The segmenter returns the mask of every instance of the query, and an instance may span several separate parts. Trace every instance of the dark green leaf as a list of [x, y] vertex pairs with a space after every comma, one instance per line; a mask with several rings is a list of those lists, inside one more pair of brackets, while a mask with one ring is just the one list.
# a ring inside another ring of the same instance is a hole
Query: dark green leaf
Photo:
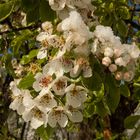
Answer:
[[128, 87], [126, 86], [128, 85], [121, 85], [120, 88], [120, 94], [126, 97], [129, 97], [130, 96], [130, 92]]
[[94, 72], [92, 77], [88, 78], [82, 78], [82, 81], [85, 86], [89, 89], [95, 91], [99, 91], [101, 89], [102, 85], [102, 80], [99, 74], [95, 72]]
[[116, 27], [120, 35], [124, 37], [127, 35], [128, 27], [127, 26], [123, 20], [119, 19], [116, 25]]
[[40, 3], [39, 12], [41, 21], [48, 21], [46, 20], [53, 21], [56, 17], [56, 12], [52, 10], [50, 6], [49, 5], [48, 1], [44, 0], [41, 0]]
[[14, 6], [14, 1], [11, 1], [6, 3], [0, 4], [0, 22], [5, 19], [12, 13]]
[[140, 118], [140, 115], [136, 115], [134, 116], [128, 116], [124, 121], [124, 127], [128, 129], [130, 129], [134, 128], [136, 123], [137, 123]]
[[117, 86], [115, 80], [112, 76], [108, 74], [106, 77], [105, 86], [107, 87], [106, 90], [107, 93], [105, 94], [107, 94], [106, 99], [107, 103], [109, 107], [112, 112], [115, 112], [115, 110], [117, 107], [119, 103], [120, 99], [120, 90]]

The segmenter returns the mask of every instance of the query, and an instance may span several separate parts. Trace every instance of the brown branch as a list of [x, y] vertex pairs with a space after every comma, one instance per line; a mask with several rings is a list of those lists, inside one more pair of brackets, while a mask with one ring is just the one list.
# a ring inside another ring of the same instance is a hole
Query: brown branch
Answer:
[[1, 32], [0, 31], [0, 35], [7, 34], [13, 32], [17, 32], [28, 29], [33, 30], [39, 27], [40, 27], [41, 24], [39, 23], [35, 25], [26, 26], [26, 27], [17, 28], [13, 28], [13, 29]]

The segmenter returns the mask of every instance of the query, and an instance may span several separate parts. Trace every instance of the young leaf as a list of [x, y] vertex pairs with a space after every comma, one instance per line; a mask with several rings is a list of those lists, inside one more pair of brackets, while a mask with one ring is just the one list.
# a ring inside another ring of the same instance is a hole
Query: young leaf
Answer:
[[33, 82], [35, 81], [34, 76], [32, 73], [28, 73], [30, 74], [26, 74], [28, 75], [24, 77], [20, 82], [18, 86], [18, 87], [22, 89], [26, 89], [32, 87]]

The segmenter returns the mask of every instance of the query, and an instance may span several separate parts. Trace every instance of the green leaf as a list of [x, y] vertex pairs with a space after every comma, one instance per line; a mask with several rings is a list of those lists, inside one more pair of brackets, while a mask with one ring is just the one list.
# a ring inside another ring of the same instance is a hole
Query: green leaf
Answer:
[[110, 114], [110, 111], [106, 103], [102, 100], [102, 101], [95, 103], [96, 107], [95, 108], [95, 112], [102, 117], [104, 117], [108, 114]]
[[18, 87], [22, 89], [26, 89], [32, 87], [33, 82], [35, 81], [34, 76], [32, 73], [28, 73], [27, 76], [24, 77], [20, 82], [18, 86]]
[[20, 55], [19, 54], [19, 50], [23, 43], [31, 37], [32, 33], [30, 30], [25, 30], [21, 32], [21, 35], [17, 36], [13, 41], [12, 39], [11, 45], [13, 50], [13, 54], [16, 56]]
[[87, 119], [88, 118], [92, 117], [95, 112], [95, 104], [91, 103], [86, 103], [88, 104], [84, 104], [86, 105], [84, 109], [84, 115]]
[[7, 18], [12, 12], [14, 7], [14, 1], [11, 1], [6, 3], [0, 4], [0, 22]]
[[136, 115], [134, 116], [128, 116], [124, 121], [124, 127], [128, 129], [133, 129], [134, 128], [136, 123], [137, 123], [140, 118], [140, 115]]
[[115, 112], [115, 110], [117, 107], [119, 103], [120, 99], [120, 90], [117, 86], [114, 78], [113, 78], [109, 73], [106, 77], [105, 85], [107, 94], [106, 99], [107, 103], [109, 107], [112, 112]]
[[39, 127], [36, 131], [36, 133], [40, 136], [42, 140], [49, 140], [54, 131], [55, 130], [48, 125], [47, 128], [44, 128], [44, 126]]
[[120, 94], [126, 97], [129, 97], [130, 96], [130, 92], [128, 87], [126, 86], [128, 85], [121, 85], [120, 88]]
[[123, 20], [119, 19], [116, 25], [116, 27], [120, 35], [124, 37], [127, 35], [128, 27], [127, 26]]
[[101, 89], [102, 85], [102, 80], [99, 74], [95, 72], [94, 72], [92, 76], [93, 77], [87, 78], [82, 78], [82, 81], [85, 86], [89, 89], [95, 91], [99, 91]]
[[42, 22], [45, 21], [49, 20], [47, 21], [53, 21], [56, 17], [56, 12], [52, 10], [50, 6], [49, 5], [48, 1], [44, 0], [41, 0], [40, 3], [39, 12], [40, 18]]
[[138, 140], [140, 137], [140, 124], [135, 130], [133, 134], [131, 136], [130, 140]]

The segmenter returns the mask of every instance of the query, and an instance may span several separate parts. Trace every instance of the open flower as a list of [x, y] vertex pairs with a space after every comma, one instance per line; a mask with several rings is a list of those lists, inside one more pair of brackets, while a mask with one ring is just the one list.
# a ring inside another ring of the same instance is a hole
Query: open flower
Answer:
[[51, 127], [55, 127], [57, 123], [62, 127], [65, 127], [67, 125], [68, 121], [68, 119], [64, 109], [62, 106], [60, 106], [53, 108], [48, 114], [48, 123]]
[[43, 74], [39, 72], [39, 73], [36, 74], [35, 78], [36, 80], [33, 84], [33, 86], [34, 90], [38, 92], [39, 91], [43, 89], [44, 87], [46, 90], [51, 83], [52, 81], [52, 76], [51, 75]]
[[[30, 94], [29, 90], [24, 90], [14, 89], [13, 91], [12, 89], [13, 95], [13, 100], [10, 105], [9, 108], [13, 109], [11, 110], [16, 110], [19, 115], [22, 115], [24, 112], [27, 105], [28, 108], [28, 105], [30, 103], [32, 102], [32, 96]], [[25, 103], [28, 103], [28, 104], [27, 104]]]
[[68, 78], [64, 76], [63, 76], [56, 78], [52, 87], [52, 88], [56, 95], [64, 95], [65, 94], [65, 90], [67, 86], [67, 82]]
[[57, 103], [55, 99], [54, 98], [53, 94], [48, 90], [46, 93], [46, 91], [42, 92], [44, 91], [40, 92], [40, 94], [34, 99], [37, 105], [38, 107], [39, 105], [39, 107], [43, 112], [47, 112], [52, 109], [52, 108], [57, 106]]
[[49, 0], [49, 4], [53, 10], [58, 11], [56, 10], [61, 10], [65, 7], [66, 1], [67, 0]]
[[88, 61], [86, 59], [82, 58], [78, 58], [75, 62], [74, 68], [71, 70], [70, 75], [72, 77], [76, 77], [82, 72], [83, 72], [83, 76], [86, 77], [91, 77], [92, 75], [92, 70], [90, 66]]
[[70, 14], [70, 16], [62, 21], [58, 26], [58, 30], [61, 31], [67, 32], [68, 34], [66, 36], [67, 40], [66, 38], [66, 43], [68, 44], [72, 44], [69, 42], [73, 41], [75, 44], [80, 45], [81, 45], [91, 37], [91, 34], [88, 27], [86, 25], [82, 19], [82, 18], [78, 12], [76, 11], [71, 11]]
[[76, 108], [82, 105], [82, 103], [84, 103], [86, 101], [87, 97], [87, 92], [85, 88], [81, 86], [76, 86], [75, 84], [71, 84], [71, 85], [67, 87], [65, 91], [66, 91], [66, 100], [67, 104], [73, 106], [71, 107]]
[[76, 109], [71, 106], [66, 106], [66, 110], [68, 117], [70, 120], [71, 121], [75, 123], [80, 122], [83, 120], [83, 116], [81, 112], [77, 109]]
[[31, 121], [31, 127], [35, 129], [36, 129], [42, 125], [45, 124], [46, 126], [47, 122], [48, 119], [46, 118], [48, 117], [47, 114], [42, 111], [34, 104], [30, 109], [26, 109], [23, 114], [23, 116], [22, 116], [25, 122]]

